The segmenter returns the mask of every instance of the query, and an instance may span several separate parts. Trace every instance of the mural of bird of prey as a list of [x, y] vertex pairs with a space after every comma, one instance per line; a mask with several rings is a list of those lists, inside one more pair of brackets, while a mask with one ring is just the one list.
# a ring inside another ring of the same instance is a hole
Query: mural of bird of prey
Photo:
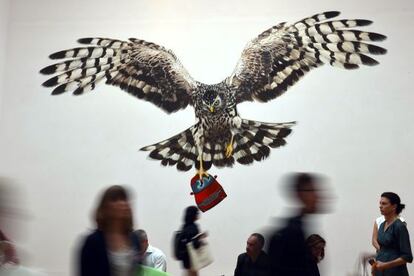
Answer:
[[133, 38], [126, 41], [104, 38], [81, 38], [78, 42], [89, 46], [60, 51], [50, 55], [50, 59], [66, 59], [58, 63], [43, 68], [40, 72], [44, 74], [58, 74], [42, 84], [47, 87], [55, 87], [51, 94], [55, 95], [70, 91], [75, 95], [83, 94], [94, 89], [99, 82], [104, 81], [108, 84], [117, 86], [137, 98], [151, 102], [168, 113], [172, 113], [191, 105], [195, 108], [196, 123], [179, 134], [158, 143], [144, 147], [141, 150], [150, 152], [149, 157], [160, 160], [162, 165], [176, 165], [178, 170], [186, 171], [195, 166], [201, 178], [212, 165], [219, 167], [231, 167], [236, 161], [241, 164], [249, 164], [269, 157], [270, 149], [286, 145], [285, 137], [289, 135], [294, 122], [280, 123], [266, 123], [244, 119], [239, 116], [236, 106], [245, 101], [267, 102], [280, 96], [310, 70], [325, 64], [346, 69], [356, 69], [361, 65], [377, 65], [377, 61], [367, 55], [386, 54], [386, 49], [366, 42], [384, 40], [386, 36], [376, 33], [360, 31], [352, 28], [370, 25], [372, 21], [360, 19], [350, 20], [330, 20], [340, 13], [331, 11], [314, 15], [290, 25], [281, 23], [265, 31], [247, 44], [233, 73], [220, 83], [211, 85], [194, 81], [172, 51], [153, 43]]

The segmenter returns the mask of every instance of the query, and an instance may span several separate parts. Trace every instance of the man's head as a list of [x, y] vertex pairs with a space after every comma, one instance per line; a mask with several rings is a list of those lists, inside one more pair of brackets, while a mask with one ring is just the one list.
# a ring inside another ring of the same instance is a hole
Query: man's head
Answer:
[[149, 245], [147, 234], [143, 229], [140, 229], [133, 232], [135, 233], [133, 234], [137, 235], [140, 245], [141, 252], [144, 253], [145, 253]]
[[252, 258], [256, 258], [260, 253], [263, 247], [265, 242], [264, 238], [261, 234], [257, 233], [252, 233], [254, 234], [251, 234], [247, 241], [246, 248], [246, 254]]
[[300, 202], [302, 205], [302, 211], [304, 214], [308, 214], [319, 213], [321, 205], [320, 187], [320, 178], [314, 174], [306, 173], [294, 173], [290, 178], [290, 184], [292, 191], [295, 196]]

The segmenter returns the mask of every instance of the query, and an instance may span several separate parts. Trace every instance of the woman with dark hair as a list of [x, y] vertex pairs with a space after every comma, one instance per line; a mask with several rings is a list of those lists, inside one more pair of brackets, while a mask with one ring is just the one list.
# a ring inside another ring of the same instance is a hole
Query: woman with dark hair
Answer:
[[376, 259], [372, 266], [372, 271], [375, 276], [409, 276], [406, 263], [411, 263], [413, 259], [410, 244], [409, 234], [406, 226], [398, 217], [401, 212], [405, 207], [405, 205], [401, 203], [400, 197], [396, 194], [391, 192], [386, 192], [381, 195], [380, 204], [380, 213], [384, 216], [385, 220], [380, 226], [378, 230], [378, 236], [377, 241], [379, 245], [379, 249], [376, 256]]
[[[185, 209], [184, 218], [184, 224], [181, 229], [182, 233], [182, 238], [184, 243], [193, 242], [194, 248], [199, 248], [201, 244], [199, 240], [207, 235], [204, 233], [200, 235], [199, 229], [195, 221], [199, 219], [199, 215], [200, 213], [199, 209], [195, 206], [190, 206]], [[187, 273], [188, 276], [198, 276], [198, 271], [191, 270], [191, 265], [189, 256], [187, 251], [185, 251], [182, 257], [182, 264]]]
[[79, 272], [81, 276], [124, 276], [135, 275], [139, 266], [139, 242], [137, 237], [132, 234], [133, 228], [133, 220], [132, 211], [129, 202], [129, 198], [127, 190], [123, 186], [114, 185], [105, 190], [98, 204], [95, 214], [95, 219], [97, 228], [90, 234], [86, 238], [81, 249], [80, 264]]

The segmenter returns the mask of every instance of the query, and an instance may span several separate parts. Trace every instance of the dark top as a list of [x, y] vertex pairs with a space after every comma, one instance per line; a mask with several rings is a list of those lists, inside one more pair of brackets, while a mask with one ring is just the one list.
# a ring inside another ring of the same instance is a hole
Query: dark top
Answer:
[[305, 235], [303, 230], [302, 215], [288, 219], [285, 227], [275, 232], [270, 238], [268, 253], [270, 259], [271, 275], [296, 276], [308, 276], [319, 275], [314, 273], [314, 265], [311, 260], [310, 253], [305, 241]]
[[[95, 231], [87, 236], [83, 244], [81, 249], [80, 260], [79, 264], [80, 264], [78, 275], [85, 276], [111, 276], [111, 272], [109, 260], [108, 255], [108, 250], [104, 236], [103, 232], [99, 230], [95, 230]], [[138, 265], [140, 261], [139, 256], [139, 242], [137, 236], [131, 234], [131, 242], [135, 255], [133, 262], [133, 268], [138, 270]]]
[[309, 267], [309, 271], [308, 275], [311, 276], [320, 276], [319, 269], [316, 261], [312, 259], [311, 259], [309, 263], [310, 264]]
[[[391, 261], [401, 257], [408, 262], [412, 262], [413, 258], [410, 243], [409, 234], [406, 225], [397, 218], [384, 232], [385, 222], [382, 223], [378, 231], [378, 236], [377, 240], [380, 246], [380, 248], [377, 254], [376, 258], [378, 261], [385, 262]], [[382, 271], [383, 272], [377, 271], [375, 276], [409, 276], [406, 264], [392, 268]]]
[[239, 255], [237, 260], [237, 264], [235, 269], [234, 276], [268, 276], [270, 275], [269, 266], [269, 260], [268, 255], [264, 252], [262, 251], [254, 263], [251, 258], [245, 253]]
[[[192, 241], [195, 248], [199, 248], [200, 244], [198, 239], [194, 239], [194, 237], [198, 235], [199, 231], [198, 226], [194, 223], [190, 223], [184, 225], [181, 231], [182, 231], [182, 236], [185, 243], [186, 244]], [[190, 261], [189, 256], [187, 251], [186, 249], [184, 253], [183, 251], [182, 263], [184, 268], [189, 269], [190, 267]]]

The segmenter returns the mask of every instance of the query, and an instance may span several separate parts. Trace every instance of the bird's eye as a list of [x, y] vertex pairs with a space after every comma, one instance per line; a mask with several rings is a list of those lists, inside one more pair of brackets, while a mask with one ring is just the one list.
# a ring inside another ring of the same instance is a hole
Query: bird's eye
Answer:
[[214, 106], [217, 107], [219, 105], [220, 101], [219, 100], [215, 100], [217, 101], [214, 101]]

